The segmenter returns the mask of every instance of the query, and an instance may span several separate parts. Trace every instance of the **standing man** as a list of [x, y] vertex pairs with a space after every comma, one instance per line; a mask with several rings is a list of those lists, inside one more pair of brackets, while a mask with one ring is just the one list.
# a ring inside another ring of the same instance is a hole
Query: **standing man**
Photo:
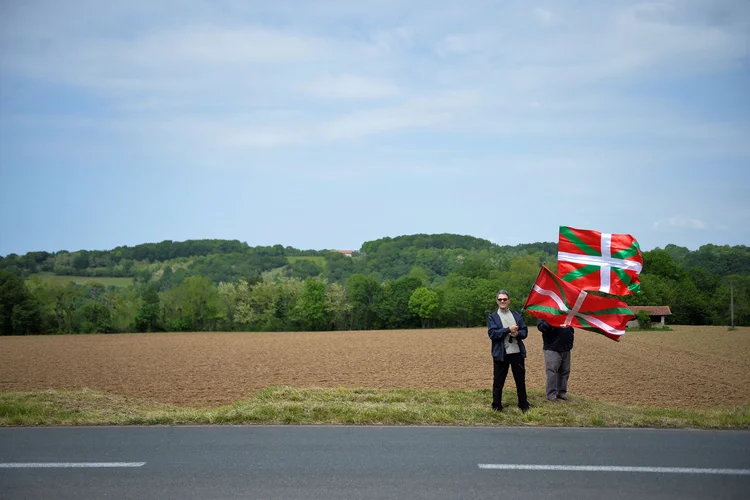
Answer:
[[542, 319], [536, 328], [542, 332], [546, 377], [546, 396], [549, 401], [556, 402], [568, 400], [567, 389], [571, 363], [571, 352], [574, 341], [574, 328], [564, 324], [560, 327], [554, 327]]
[[491, 352], [493, 359], [493, 395], [492, 410], [502, 411], [502, 391], [510, 367], [517, 388], [518, 406], [524, 414], [529, 408], [525, 383], [525, 364], [526, 350], [522, 340], [526, 338], [528, 332], [521, 313], [509, 310], [510, 302], [509, 293], [505, 290], [499, 290], [496, 295], [498, 310], [488, 314], [488, 335], [492, 342]]

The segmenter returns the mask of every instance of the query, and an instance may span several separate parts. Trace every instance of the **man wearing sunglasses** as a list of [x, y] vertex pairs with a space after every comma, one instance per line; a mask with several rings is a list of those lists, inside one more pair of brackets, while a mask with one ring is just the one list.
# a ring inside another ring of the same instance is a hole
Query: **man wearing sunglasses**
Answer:
[[492, 409], [498, 411], [502, 411], [502, 390], [510, 367], [517, 388], [518, 406], [524, 414], [529, 408], [525, 383], [525, 363], [526, 351], [523, 341], [527, 336], [528, 332], [522, 316], [519, 312], [511, 311], [509, 293], [505, 290], [499, 290], [496, 295], [498, 310], [488, 314], [488, 335], [492, 342], [493, 372], [493, 396]]

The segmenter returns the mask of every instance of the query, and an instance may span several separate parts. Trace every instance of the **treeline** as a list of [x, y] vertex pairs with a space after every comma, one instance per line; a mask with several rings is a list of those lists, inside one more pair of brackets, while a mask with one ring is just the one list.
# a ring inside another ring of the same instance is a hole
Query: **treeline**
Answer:
[[[422, 234], [366, 242], [353, 258], [329, 251], [298, 250], [288, 247], [251, 247], [236, 241], [211, 240], [119, 247], [102, 255], [92, 252], [31, 253], [21, 256], [10, 255], [0, 260], [0, 334], [178, 331], [267, 331], [484, 326], [487, 312], [495, 307], [494, 294], [500, 287], [510, 291], [514, 308], [521, 308], [542, 264], [556, 270], [557, 243], [537, 243], [503, 247], [471, 236]], [[728, 325], [730, 321], [730, 297], [734, 298], [734, 325], [750, 325], [750, 254], [747, 247], [707, 245], [694, 252], [671, 245], [644, 253], [644, 270], [641, 276], [643, 294], [625, 298], [630, 305], [669, 305], [673, 313], [667, 323]], [[66, 274], [70, 264], [79, 276], [93, 276], [105, 261], [116, 267], [129, 260], [133, 285], [122, 288], [97, 284], [57, 284], [45, 281], [35, 273], [56, 272], [55, 264], [69, 262], [56, 270]], [[89, 267], [83, 267], [83, 254]]]
[[[339, 281], [354, 273], [375, 274], [381, 281], [406, 276], [415, 266], [425, 272], [432, 281], [446, 277], [469, 258], [478, 269], [506, 267], [510, 259], [527, 254], [539, 254], [545, 260], [554, 260], [557, 252], [557, 243], [545, 242], [503, 247], [479, 238], [450, 234], [417, 234], [364, 242], [354, 259], [326, 250], [301, 250], [280, 245], [251, 247], [237, 240], [190, 240], [183, 242], [164, 241], [102, 251], [88, 251], [30, 252], [22, 256], [11, 254], [0, 258], [0, 269], [27, 278], [36, 273], [51, 273], [57, 275], [95, 277], [131, 277], [158, 276], [168, 268], [182, 277], [199, 276], [208, 277], [215, 283], [250, 278], [290, 264], [290, 257], [319, 257], [327, 262], [322, 267], [312, 261], [294, 260], [294, 272], [301, 277], [323, 275], [330, 281]], [[746, 246], [720, 246], [708, 244], [695, 251], [669, 244], [665, 248], [677, 265], [685, 269], [700, 268], [710, 274], [723, 277], [731, 275], [750, 275], [750, 248]]]
[[234, 279], [245, 276], [258, 275], [267, 270], [285, 265], [289, 256], [316, 256], [328, 253], [327, 251], [301, 250], [280, 245], [251, 247], [237, 240], [208, 240], [167, 241], [137, 245], [133, 247], [121, 246], [111, 250], [99, 251], [88, 251], [30, 252], [22, 256], [12, 254], [0, 258], [0, 269], [26, 277], [36, 273], [47, 272], [57, 275], [96, 277], [133, 277], [162, 268], [159, 264], [165, 264], [185, 270], [185, 276], [210, 276], [216, 282]]

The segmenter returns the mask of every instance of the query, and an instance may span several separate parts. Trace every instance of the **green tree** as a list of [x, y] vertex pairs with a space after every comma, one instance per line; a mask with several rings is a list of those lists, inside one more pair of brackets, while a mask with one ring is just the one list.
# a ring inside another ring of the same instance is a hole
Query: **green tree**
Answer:
[[652, 321], [650, 315], [645, 311], [639, 311], [636, 315], [638, 322], [639, 327], [643, 329], [652, 329]]
[[527, 254], [515, 258], [511, 260], [510, 265], [509, 282], [504, 284], [503, 288], [507, 289], [511, 293], [511, 297], [516, 307], [520, 308], [523, 304], [530, 291], [533, 286], [541, 268], [540, 255], [536, 254]]
[[38, 276], [33, 276], [26, 282], [26, 286], [30, 294], [34, 296], [35, 300], [39, 306], [41, 318], [41, 324], [39, 333], [49, 334], [50, 333], [60, 333], [57, 328], [57, 324], [55, 315], [56, 295], [56, 286], [47, 283]]
[[339, 283], [330, 283], [326, 291], [326, 309], [331, 319], [332, 324], [336, 330], [346, 330], [350, 328], [351, 324], [351, 311], [352, 307], [347, 298], [345, 287]]
[[429, 274], [425, 269], [418, 266], [413, 266], [409, 273], [409, 276], [419, 279], [423, 286], [428, 286], [431, 280]]
[[154, 274], [147, 268], [143, 268], [135, 271], [133, 280], [135, 285], [144, 285], [149, 284]]
[[270, 326], [270, 331], [283, 331], [292, 329], [293, 325], [290, 319], [291, 314], [299, 297], [302, 292], [304, 286], [304, 282], [297, 278], [280, 278], [275, 283], [275, 299], [274, 303], [275, 309], [273, 318], [273, 322]]
[[279, 295], [275, 285], [272, 283], [262, 281], [255, 284], [250, 287], [245, 280], [241, 280], [238, 284], [237, 296], [236, 300], [237, 306], [234, 320], [252, 330], [269, 330], [274, 323], [274, 319], [276, 310], [276, 303]]
[[231, 331], [236, 329], [236, 313], [238, 309], [240, 298], [240, 289], [244, 287], [244, 293], [247, 294], [247, 284], [242, 279], [236, 283], [232, 283], [222, 282], [218, 284], [217, 288], [220, 304], [220, 317], [222, 321], [220, 328], [222, 330], [227, 330]]
[[219, 317], [219, 301], [217, 289], [213, 286], [210, 278], [197, 276], [191, 276], [165, 294], [165, 315], [167, 319], [167, 325], [170, 330], [189, 331], [210, 331], [214, 328]]
[[375, 306], [375, 310], [385, 327], [393, 329], [398, 328], [407, 328], [416, 326], [418, 317], [409, 310], [409, 300], [413, 292], [422, 285], [421, 279], [411, 276], [405, 276], [396, 280], [391, 281], [384, 283], [382, 298]]
[[732, 301], [733, 300], [734, 326], [750, 326], [750, 276], [731, 275], [726, 277], [718, 291], [716, 305], [717, 324], [727, 325], [731, 325]]
[[379, 300], [382, 294], [381, 284], [372, 276], [360, 274], [354, 274], [348, 278], [346, 283], [347, 293], [352, 308], [353, 322], [353, 328], [358, 329], [371, 329], [377, 326], [375, 307]]
[[81, 331], [84, 333], [109, 333], [113, 332], [111, 309], [103, 304], [89, 299], [83, 306], [81, 310], [82, 319], [81, 324]]
[[163, 331], [163, 326], [161, 320], [162, 316], [161, 307], [161, 302], [158, 291], [157, 285], [152, 283], [146, 286], [140, 300], [140, 305], [135, 316], [134, 322], [136, 331], [143, 332], [148, 332]]
[[[134, 287], [122, 288], [111, 287], [109, 291], [110, 296], [109, 300], [112, 310], [112, 320], [113, 330], [117, 332], [125, 332], [134, 331], [135, 319], [140, 305], [140, 299], [138, 296], [137, 291]], [[160, 325], [163, 320], [160, 317]]]
[[330, 328], [331, 322], [331, 318], [327, 307], [326, 284], [323, 280], [314, 278], [309, 278], [304, 281], [303, 288], [294, 306], [292, 313], [292, 318], [303, 330], [312, 331], [326, 330]]
[[73, 268], [77, 271], [83, 271], [89, 267], [89, 252], [85, 251], [81, 251], [74, 254], [73, 263]]
[[459, 275], [472, 278], [488, 277], [495, 269], [487, 260], [481, 259], [477, 254], [464, 260], [458, 267], [456, 271]]
[[438, 293], [425, 287], [420, 287], [413, 292], [409, 300], [409, 310], [420, 318], [423, 328], [429, 327], [432, 321], [436, 317], [439, 307], [439, 297]]
[[666, 251], [659, 249], [649, 251], [643, 253], [644, 266], [644, 273], [652, 274], [664, 278], [675, 280], [681, 279], [686, 272], [676, 264], [670, 254]]
[[273, 282], [263, 281], [253, 284], [248, 291], [238, 292], [238, 304], [236, 314], [236, 321], [248, 326], [251, 330], [260, 331], [281, 331], [288, 330], [293, 328], [291, 313], [303, 288], [303, 281], [296, 278], [287, 278], [283, 277]]
[[[472, 327], [486, 324], [486, 316], [489, 311], [497, 307], [495, 301], [495, 294], [499, 288], [498, 281], [494, 280], [477, 278], [473, 279], [455, 274], [451, 274], [445, 284], [439, 289], [442, 293], [441, 309], [439, 315], [442, 322], [447, 325], [462, 327]], [[522, 303], [517, 305], [519, 309]]]
[[288, 276], [304, 279], [317, 276], [321, 274], [322, 270], [316, 263], [310, 260], [303, 259], [297, 260], [290, 266]]
[[62, 333], [79, 333], [81, 330], [80, 320], [78, 312], [82, 301], [81, 289], [71, 282], [70, 282], [65, 285], [55, 289], [55, 317], [57, 325], [57, 332]]
[[28, 290], [23, 279], [19, 276], [5, 271], [0, 271], [0, 335], [6, 335], [39, 333], [41, 326], [41, 312], [39, 303], [36, 299]]
[[471, 285], [472, 279], [454, 274], [450, 274], [445, 284], [441, 287], [442, 297], [441, 307], [439, 316], [444, 325], [463, 327], [471, 326], [475, 299]]
[[164, 291], [168, 290], [172, 287], [173, 281], [173, 275], [174, 273], [171, 266], [166, 266], [164, 269], [162, 274], [158, 281], [158, 287], [160, 291]]

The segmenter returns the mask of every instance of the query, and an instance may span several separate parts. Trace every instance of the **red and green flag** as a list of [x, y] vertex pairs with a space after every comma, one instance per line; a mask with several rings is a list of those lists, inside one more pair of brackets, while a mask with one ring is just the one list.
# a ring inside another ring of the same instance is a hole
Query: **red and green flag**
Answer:
[[624, 295], [640, 293], [640, 283], [638, 276], [642, 269], [643, 259], [639, 244], [630, 234], [613, 234], [560, 226], [558, 248], [558, 276], [584, 290], [595, 290], [614, 295]]
[[524, 306], [524, 310], [534, 317], [546, 320], [550, 325], [559, 327], [564, 324], [602, 334], [611, 339], [617, 341], [625, 332], [626, 323], [635, 317], [628, 305], [619, 299], [611, 297], [604, 297], [590, 294], [567, 282], [552, 273], [546, 266], [542, 266], [536, 281]]

